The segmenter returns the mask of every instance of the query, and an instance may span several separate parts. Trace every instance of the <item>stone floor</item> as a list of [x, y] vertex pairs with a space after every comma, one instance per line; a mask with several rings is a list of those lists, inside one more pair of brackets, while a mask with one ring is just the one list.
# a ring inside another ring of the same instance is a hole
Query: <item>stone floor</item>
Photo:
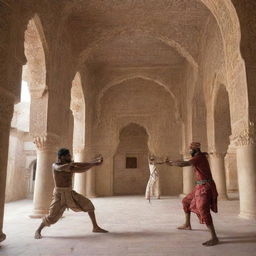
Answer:
[[217, 247], [205, 248], [200, 244], [210, 237], [204, 225], [200, 225], [195, 216], [192, 217], [193, 231], [179, 231], [175, 227], [183, 222], [183, 214], [180, 199], [176, 198], [164, 198], [160, 200], [152, 200], [151, 204], [142, 197], [112, 197], [110, 198], [97, 198], [93, 199], [99, 224], [111, 232], [107, 234], [97, 234], [91, 233], [91, 226], [87, 215], [83, 213], [75, 213], [71, 211], [66, 211], [65, 216], [60, 222], [44, 230], [42, 240], [33, 240], [33, 233], [41, 221], [37, 219], [32, 219], [28, 217], [32, 209], [32, 201], [26, 200], [6, 204], [6, 209], [4, 230], [8, 237], [2, 244], [0, 250], [0, 256], [99, 256], [165, 256], [169, 255], [196, 256], [204, 255], [211, 256], [217, 255], [234, 256], [256, 255], [256, 222], [245, 220], [237, 217], [239, 205], [238, 200], [223, 201], [219, 202], [219, 213], [213, 216], [221, 242]]

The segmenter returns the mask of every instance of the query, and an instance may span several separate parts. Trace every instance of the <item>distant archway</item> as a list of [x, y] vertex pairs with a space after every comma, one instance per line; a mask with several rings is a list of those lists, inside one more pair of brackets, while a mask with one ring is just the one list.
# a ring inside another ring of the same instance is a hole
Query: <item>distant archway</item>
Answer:
[[147, 164], [148, 148], [147, 144], [148, 140], [148, 135], [145, 128], [134, 123], [132, 123], [121, 129], [119, 137], [120, 141], [114, 158], [114, 172], [113, 191], [115, 195], [125, 195], [144, 194], [148, 178], [148, 166]]

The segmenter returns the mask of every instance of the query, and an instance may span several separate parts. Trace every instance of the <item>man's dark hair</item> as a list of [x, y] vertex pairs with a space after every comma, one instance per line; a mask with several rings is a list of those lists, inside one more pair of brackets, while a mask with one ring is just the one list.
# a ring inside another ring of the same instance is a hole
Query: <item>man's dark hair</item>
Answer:
[[58, 157], [59, 159], [63, 156], [65, 156], [71, 153], [70, 152], [69, 150], [65, 148], [60, 148], [62, 149], [59, 149], [58, 153]]

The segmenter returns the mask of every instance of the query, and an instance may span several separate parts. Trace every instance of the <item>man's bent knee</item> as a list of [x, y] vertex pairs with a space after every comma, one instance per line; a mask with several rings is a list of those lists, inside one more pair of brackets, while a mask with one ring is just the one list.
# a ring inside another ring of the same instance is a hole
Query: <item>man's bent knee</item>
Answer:
[[52, 218], [46, 217], [44, 218], [43, 219], [43, 224], [44, 222], [45, 226], [49, 226], [48, 227], [56, 223], [57, 223], [60, 218]]

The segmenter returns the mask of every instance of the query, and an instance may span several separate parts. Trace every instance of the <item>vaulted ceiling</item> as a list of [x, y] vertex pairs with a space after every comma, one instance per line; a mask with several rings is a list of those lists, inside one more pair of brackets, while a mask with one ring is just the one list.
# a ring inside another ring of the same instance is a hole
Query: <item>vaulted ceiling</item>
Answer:
[[184, 57], [190, 58], [194, 61], [197, 62], [201, 32], [207, 19], [210, 14], [209, 10], [198, 0], [124, 0], [110, 0], [106, 1], [98, 0], [92, 1], [73, 1], [66, 6], [66, 28], [70, 34], [73, 50], [81, 56], [82, 62], [105, 64], [120, 65], [146, 66], [151, 65], [170, 65], [182, 63]]

